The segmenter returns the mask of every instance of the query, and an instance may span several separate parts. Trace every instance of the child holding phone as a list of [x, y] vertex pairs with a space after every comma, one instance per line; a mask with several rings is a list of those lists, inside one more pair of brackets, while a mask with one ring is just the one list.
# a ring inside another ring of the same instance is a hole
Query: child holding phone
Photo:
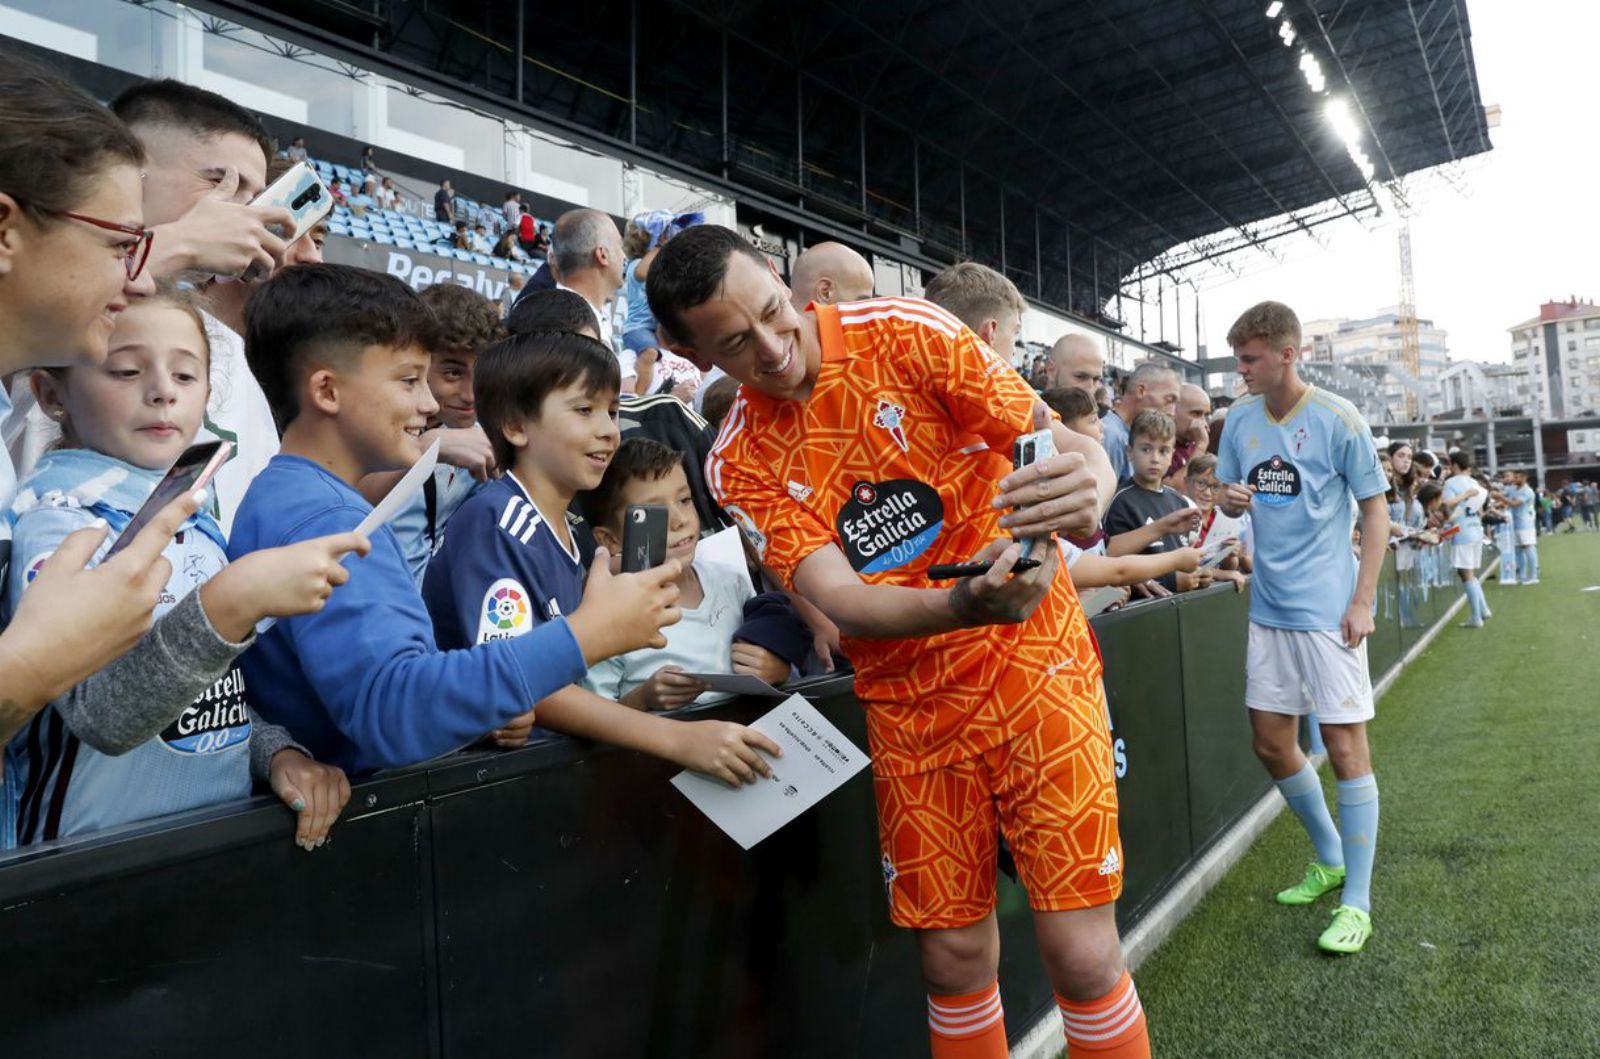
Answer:
[[[538, 333], [514, 336], [480, 353], [473, 380], [479, 419], [494, 448], [495, 463], [508, 473], [489, 483], [456, 512], [441, 548], [428, 567], [423, 592], [440, 648], [448, 651], [528, 635], [545, 622], [574, 614], [584, 597], [585, 561], [581, 520], [567, 513], [578, 493], [598, 487], [619, 445], [618, 406], [621, 378], [617, 359], [607, 346], [581, 334]], [[630, 709], [574, 683], [537, 702], [537, 722], [546, 729], [644, 751], [736, 786], [771, 772], [757, 748], [776, 755], [778, 746], [755, 729], [724, 721], [679, 722]], [[496, 744], [507, 748], [523, 745], [532, 729], [532, 715], [492, 733]], [[666, 565], [676, 568], [678, 556], [669, 551]]]
[[[253, 554], [228, 567], [221, 530], [203, 510], [185, 522], [164, 551], [172, 572], [155, 611], [158, 619], [191, 592], [197, 592], [215, 639], [188, 644], [191, 682], [153, 694], [130, 679], [102, 681], [98, 696], [63, 696], [40, 713], [6, 748], [5, 846], [47, 841], [251, 795], [252, 775], [265, 781], [299, 816], [296, 842], [308, 849], [321, 844], [350, 791], [341, 771], [315, 762], [282, 731], [253, 717], [235, 661], [261, 619], [314, 611], [349, 574], [338, 563], [343, 552], [367, 550], [365, 540], [351, 534]], [[7, 514], [16, 541], [3, 604], [7, 616], [14, 614], [26, 589], [65, 536], [100, 519], [116, 534], [126, 531], [167, 469], [183, 456], [201, 425], [209, 392], [209, 347], [197, 300], [173, 288], [163, 288], [120, 313], [102, 365], [37, 370], [31, 380], [39, 405], [63, 430], [63, 444], [40, 459]]]
[[585, 684], [591, 691], [637, 709], [666, 710], [688, 705], [708, 691], [705, 684], [689, 673], [736, 673], [753, 675], [774, 686], [785, 684], [810, 650], [812, 638], [781, 594], [759, 595], [731, 569], [695, 559], [701, 526], [684, 467], [684, 455], [652, 439], [632, 438], [621, 444], [598, 486], [584, 497], [585, 509], [598, 542], [614, 555], [623, 555], [625, 513], [634, 505], [661, 505], [667, 513], [667, 556], [681, 561], [684, 569], [678, 580], [682, 621], [666, 630], [667, 646], [632, 651], [591, 665]]

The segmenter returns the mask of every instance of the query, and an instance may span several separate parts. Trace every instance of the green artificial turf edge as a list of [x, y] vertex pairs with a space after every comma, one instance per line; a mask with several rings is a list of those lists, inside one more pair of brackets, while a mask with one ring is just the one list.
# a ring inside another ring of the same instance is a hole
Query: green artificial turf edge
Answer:
[[[1310, 848], [1295, 818], [1285, 812], [1141, 969], [1137, 980], [1149, 1020], [1153, 1054], [1160, 1057], [1600, 1056], [1600, 593], [1579, 590], [1600, 583], [1600, 535], [1581, 533], [1541, 539], [1542, 583], [1533, 587], [1485, 586], [1495, 616], [1484, 631], [1448, 626], [1387, 693], [1370, 731], [1382, 809], [1373, 897], [1375, 936], [1361, 955], [1334, 959], [1314, 947], [1337, 896], [1307, 908], [1278, 907], [1270, 895], [1299, 878]], [[1331, 772], [1322, 770], [1330, 806], [1335, 802]]]

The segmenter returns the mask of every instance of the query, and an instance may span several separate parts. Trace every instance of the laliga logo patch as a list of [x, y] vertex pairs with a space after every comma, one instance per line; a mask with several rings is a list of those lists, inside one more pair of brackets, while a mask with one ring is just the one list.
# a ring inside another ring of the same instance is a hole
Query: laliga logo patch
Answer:
[[743, 534], [757, 554], [758, 558], [764, 558], [768, 544], [768, 540], [765, 534], [761, 532], [751, 517], [739, 507], [732, 505], [725, 505], [724, 510]]
[[527, 590], [515, 579], [499, 579], [491, 585], [484, 597], [477, 639], [478, 643], [514, 638], [529, 631], [531, 624]]
[[30, 585], [38, 575], [53, 552], [46, 552], [35, 557], [26, 565], [24, 577], [24, 587]]
[[838, 513], [837, 527], [846, 557], [857, 572], [878, 573], [906, 565], [926, 551], [942, 530], [943, 504], [936, 490], [922, 482], [909, 479], [896, 479], [878, 483], [859, 482], [853, 487], [850, 499]]
[[873, 420], [873, 425], [886, 430], [902, 452], [909, 452], [908, 442], [903, 425], [905, 411], [903, 407], [886, 400], [879, 400]]
[[160, 742], [168, 751], [188, 755], [209, 755], [246, 744], [251, 734], [251, 725], [246, 704], [244, 679], [240, 670], [234, 667], [206, 691], [160, 734]]
[[1294, 501], [1301, 494], [1301, 479], [1297, 468], [1279, 455], [1275, 455], [1251, 469], [1246, 478], [1247, 483], [1256, 489], [1254, 501], [1272, 507], [1285, 505]]

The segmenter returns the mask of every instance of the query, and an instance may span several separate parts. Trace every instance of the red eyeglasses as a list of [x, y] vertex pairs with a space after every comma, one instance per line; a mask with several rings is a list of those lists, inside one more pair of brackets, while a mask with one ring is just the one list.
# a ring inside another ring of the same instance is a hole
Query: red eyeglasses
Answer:
[[69, 219], [107, 230], [134, 237], [134, 241], [125, 245], [123, 261], [128, 280], [135, 280], [142, 272], [149, 256], [154, 234], [152, 229], [136, 227], [73, 212], [58, 210], [41, 210], [47, 215]]

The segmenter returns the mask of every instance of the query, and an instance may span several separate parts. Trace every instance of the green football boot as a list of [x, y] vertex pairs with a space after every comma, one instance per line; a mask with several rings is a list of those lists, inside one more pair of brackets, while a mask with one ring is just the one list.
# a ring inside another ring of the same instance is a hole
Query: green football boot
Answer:
[[1276, 894], [1276, 900], [1281, 904], [1298, 906], [1311, 904], [1343, 883], [1346, 872], [1344, 866], [1332, 867], [1313, 861], [1308, 866], [1303, 882]]
[[1332, 921], [1318, 939], [1318, 947], [1326, 952], [1337, 954], [1352, 954], [1361, 952], [1373, 930], [1370, 916], [1359, 908], [1341, 904], [1333, 914]]

